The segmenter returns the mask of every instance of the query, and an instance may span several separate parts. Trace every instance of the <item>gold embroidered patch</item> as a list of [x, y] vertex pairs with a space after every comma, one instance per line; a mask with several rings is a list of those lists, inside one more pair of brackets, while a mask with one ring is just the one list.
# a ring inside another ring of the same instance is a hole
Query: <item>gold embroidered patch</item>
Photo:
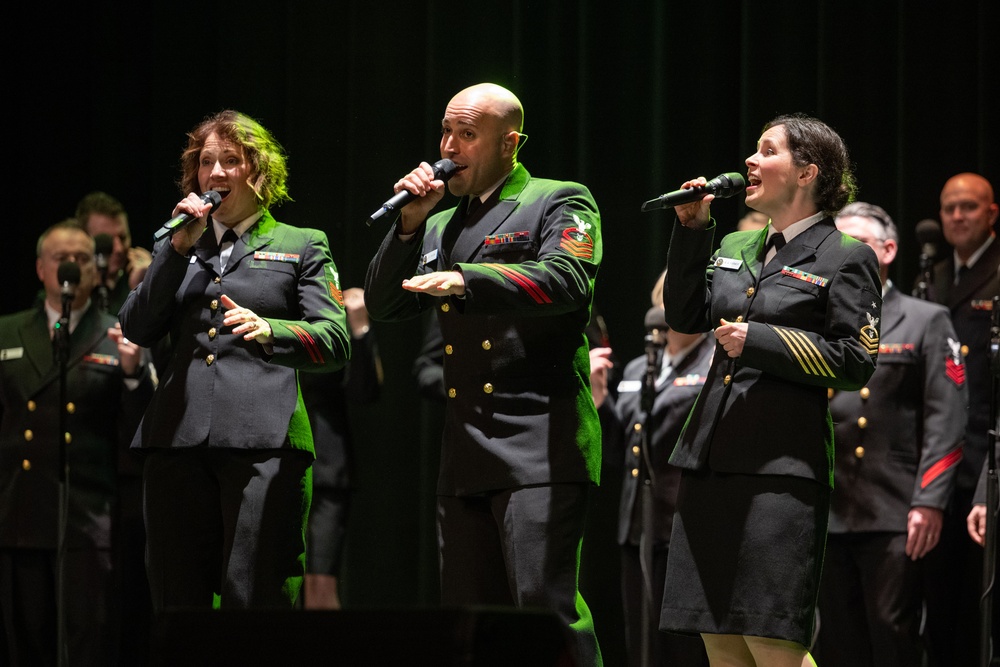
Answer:
[[877, 326], [879, 319], [866, 312], [866, 316], [868, 320], [869, 324], [861, 327], [859, 341], [868, 353], [872, 356], [878, 355], [879, 347], [879, 332]]

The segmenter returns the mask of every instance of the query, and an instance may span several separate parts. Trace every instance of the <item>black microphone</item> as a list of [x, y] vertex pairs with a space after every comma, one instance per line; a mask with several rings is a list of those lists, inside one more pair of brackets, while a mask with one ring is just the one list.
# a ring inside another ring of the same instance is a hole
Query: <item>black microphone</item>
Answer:
[[71, 300], [75, 295], [75, 289], [79, 285], [81, 278], [81, 271], [79, 265], [72, 261], [64, 261], [58, 266], [57, 273], [57, 280], [61, 286], [61, 295], [64, 300], [68, 298]]
[[[199, 218], [187, 213], [183, 213], [167, 221], [154, 235], [154, 243], [165, 237], [168, 237], [187, 224]], [[200, 198], [203, 203], [211, 204], [210, 214], [218, 208], [223, 198], [217, 191], [209, 191], [202, 194]]]
[[940, 225], [935, 219], [925, 219], [916, 224], [915, 234], [918, 241], [921, 245], [921, 254], [931, 258], [935, 257], [940, 243], [943, 238], [942, 230]]
[[[366, 223], [369, 227], [376, 220], [388, 212], [401, 208], [419, 197], [405, 189], [397, 193], [382, 205], [383, 206], [370, 216]], [[458, 171], [458, 167], [454, 162], [449, 159], [441, 159], [432, 165], [434, 180], [441, 180], [446, 182]]]
[[95, 263], [98, 270], [102, 272], [106, 272], [108, 268], [109, 258], [113, 251], [114, 240], [112, 236], [105, 233], [94, 235], [95, 251]]
[[742, 174], [735, 172], [729, 172], [720, 175], [709, 181], [703, 186], [698, 186], [666, 193], [655, 199], [645, 202], [641, 208], [641, 212], [645, 212], [665, 208], [671, 208], [683, 204], [699, 201], [709, 194], [713, 194], [718, 198], [728, 198], [744, 191], [746, 187], [746, 182]]

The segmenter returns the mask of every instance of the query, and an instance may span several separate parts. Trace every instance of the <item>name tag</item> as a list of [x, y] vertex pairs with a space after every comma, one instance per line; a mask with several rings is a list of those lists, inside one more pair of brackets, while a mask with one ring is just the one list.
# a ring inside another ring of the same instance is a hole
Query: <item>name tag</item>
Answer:
[[0, 350], [0, 361], [13, 360], [22, 358], [24, 353], [23, 347], [18, 347], [14, 348], [9, 348]]
[[640, 391], [642, 387], [642, 381], [636, 380], [624, 380], [619, 382], [618, 389], [618, 393], [627, 393]]
[[423, 267], [433, 262], [435, 262], [438, 256], [438, 250], [434, 249], [421, 257], [419, 262], [419, 266]]
[[714, 267], [730, 270], [738, 270], [742, 265], [742, 260], [735, 258], [730, 258], [720, 257], [715, 260]]

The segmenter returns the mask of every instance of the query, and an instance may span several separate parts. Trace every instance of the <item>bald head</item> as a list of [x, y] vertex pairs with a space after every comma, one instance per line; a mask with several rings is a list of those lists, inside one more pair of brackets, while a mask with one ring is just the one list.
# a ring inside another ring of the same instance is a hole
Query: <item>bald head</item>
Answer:
[[948, 180], [942, 190], [940, 198], [940, 213], [944, 237], [954, 248], [960, 260], [965, 261], [980, 248], [993, 233], [993, 226], [997, 219], [999, 210], [994, 198], [994, 191], [988, 180], [978, 174], [966, 172], [955, 175]]
[[496, 118], [504, 131], [515, 131], [520, 133], [523, 129], [523, 108], [518, 98], [510, 91], [496, 84], [490, 83], [481, 83], [465, 88], [453, 97], [449, 107], [453, 104], [466, 105], [473, 105]]

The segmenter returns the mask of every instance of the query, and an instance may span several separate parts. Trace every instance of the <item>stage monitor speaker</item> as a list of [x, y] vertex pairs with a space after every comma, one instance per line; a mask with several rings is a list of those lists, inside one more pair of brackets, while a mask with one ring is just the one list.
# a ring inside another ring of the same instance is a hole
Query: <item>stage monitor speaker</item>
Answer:
[[151, 666], [156, 667], [238, 666], [242, 667], [329, 664], [341, 667], [366, 667], [388, 665], [430, 665], [437, 667], [576, 667], [571, 633], [555, 614], [548, 612], [485, 607], [435, 609], [315, 611], [289, 610], [165, 610], [155, 621], [151, 643]]

